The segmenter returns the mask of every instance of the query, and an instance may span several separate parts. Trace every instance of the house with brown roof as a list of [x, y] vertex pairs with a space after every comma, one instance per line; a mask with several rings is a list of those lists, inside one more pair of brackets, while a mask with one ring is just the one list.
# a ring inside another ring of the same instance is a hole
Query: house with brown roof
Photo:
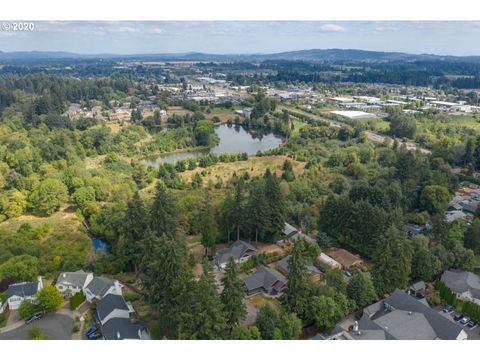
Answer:
[[341, 265], [342, 269], [349, 269], [353, 267], [358, 267], [363, 264], [363, 260], [357, 255], [353, 254], [345, 249], [339, 248], [330, 248], [325, 251], [327, 255]]

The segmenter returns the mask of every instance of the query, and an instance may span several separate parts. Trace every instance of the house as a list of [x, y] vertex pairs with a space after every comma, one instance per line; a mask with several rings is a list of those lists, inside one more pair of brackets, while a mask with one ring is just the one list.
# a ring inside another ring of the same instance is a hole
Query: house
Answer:
[[324, 253], [320, 253], [320, 254], [316, 259], [317, 264], [321, 265], [325, 265], [333, 269], [340, 269], [342, 268], [341, 264], [329, 256]]
[[464, 301], [471, 301], [480, 304], [480, 277], [474, 273], [468, 272], [463, 272], [455, 270], [450, 270], [443, 273], [441, 279], [451, 290], [457, 294], [457, 298]]
[[325, 251], [325, 253], [341, 265], [342, 268], [346, 270], [351, 268], [360, 266], [363, 264], [363, 260], [357, 255], [355, 255], [344, 249], [340, 248], [330, 248]]
[[144, 324], [138, 323], [133, 323], [131, 320], [123, 318], [114, 318], [109, 320], [105, 325], [101, 326], [101, 331], [102, 335], [105, 340], [150, 340], [151, 336], [148, 328]]
[[120, 284], [117, 280], [113, 280], [100, 276], [96, 276], [87, 286], [84, 290], [84, 292], [87, 301], [91, 303], [95, 300], [100, 300], [108, 294], [122, 295], [122, 292]]
[[142, 324], [133, 322], [131, 316], [134, 312], [132, 305], [124, 300], [123, 296], [110, 293], [106, 295], [98, 302], [94, 316], [95, 319], [102, 335], [105, 340], [113, 340], [134, 339], [145, 340], [150, 339], [150, 334], [148, 328]]
[[[292, 255], [288, 255], [277, 262], [277, 268], [280, 272], [286, 276], [288, 275], [289, 271], [289, 264], [288, 262]], [[319, 280], [321, 273], [321, 271], [313, 265], [306, 265], [305, 267], [307, 271], [314, 279], [315, 280]]]
[[65, 272], [61, 273], [57, 279], [56, 286], [59, 291], [66, 296], [70, 296], [84, 290], [89, 283], [93, 280], [93, 274], [82, 271], [84, 270], [80, 270], [75, 272]]
[[347, 330], [337, 327], [328, 339], [333, 340], [467, 340], [467, 334], [465, 330], [440, 312], [433, 309], [426, 303], [417, 299], [398, 289], [396, 289], [391, 296], [365, 308], [361, 319], [357, 322], [355, 322], [351, 330]]
[[246, 261], [251, 257], [257, 254], [257, 251], [255, 247], [242, 240], [236, 240], [229, 248], [218, 251], [214, 259], [215, 265], [219, 268], [225, 268], [226, 264], [227, 264], [230, 257], [233, 257], [236, 263], [242, 263]]
[[244, 278], [244, 285], [246, 289], [247, 295], [252, 295], [257, 293], [262, 292], [269, 295], [277, 295], [283, 291], [286, 285], [287, 281], [281, 274], [274, 270], [268, 267], [263, 266], [259, 268], [254, 273]]
[[24, 282], [12, 284], [8, 287], [7, 294], [7, 300], [8, 306], [10, 310], [15, 310], [19, 308], [21, 303], [25, 301], [35, 302], [35, 297], [38, 291], [43, 288], [42, 278], [38, 276], [38, 280], [35, 282]]
[[131, 304], [127, 304], [124, 299], [123, 296], [114, 294], [108, 294], [101, 299], [98, 303], [96, 307], [95, 317], [102, 326], [111, 319], [114, 318], [123, 318], [130, 319], [130, 315], [134, 312], [134, 310]]
[[309, 236], [305, 234], [304, 234], [299, 230], [293, 226], [285, 222], [284, 227], [282, 231], [282, 234], [286, 237], [286, 241], [293, 245], [294, 245], [296, 241], [300, 238], [302, 238], [307, 242], [312, 244], [317, 242], [316, 241], [316, 240]]

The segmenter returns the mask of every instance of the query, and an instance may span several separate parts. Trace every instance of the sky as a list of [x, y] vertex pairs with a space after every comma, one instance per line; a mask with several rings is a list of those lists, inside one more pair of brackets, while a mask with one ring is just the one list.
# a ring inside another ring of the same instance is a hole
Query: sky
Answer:
[[480, 55], [480, 22], [429, 21], [379, 22], [353, 21], [349, 22], [335, 21], [205, 21], [198, 22], [188, 21], [133, 22], [129, 21], [108, 22], [92, 21], [79, 22], [59, 21], [35, 21], [33, 31], [16, 32], [0, 30], [0, 50], [5, 52], [16, 51], [65, 51], [83, 54], [140, 54], [198, 52], [221, 54], [271, 53], [296, 50], [337, 48], [403, 52], [415, 54], [461, 55]]

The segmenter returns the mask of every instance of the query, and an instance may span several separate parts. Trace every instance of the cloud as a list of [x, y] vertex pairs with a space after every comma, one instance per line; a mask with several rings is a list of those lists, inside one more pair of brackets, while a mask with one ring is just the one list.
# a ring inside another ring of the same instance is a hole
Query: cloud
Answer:
[[342, 32], [346, 31], [346, 28], [342, 26], [335, 24], [325, 24], [320, 27], [320, 29], [324, 32]]
[[116, 32], [125, 33], [135, 33], [139, 31], [138, 29], [131, 27], [120, 27], [112, 29], [112, 31]]
[[163, 29], [156, 27], [150, 30], [150, 32], [154, 34], [162, 34], [164, 33]]

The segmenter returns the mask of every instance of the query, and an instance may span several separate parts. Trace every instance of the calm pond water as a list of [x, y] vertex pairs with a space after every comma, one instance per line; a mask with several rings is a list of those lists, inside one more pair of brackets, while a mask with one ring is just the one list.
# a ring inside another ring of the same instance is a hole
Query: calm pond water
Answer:
[[161, 163], [174, 163], [180, 160], [183, 160], [199, 156], [203, 154], [210, 153], [220, 154], [223, 153], [241, 153], [245, 152], [249, 155], [254, 155], [259, 151], [263, 151], [275, 148], [281, 144], [283, 140], [280, 136], [271, 133], [259, 135], [253, 134], [241, 127], [230, 126], [224, 124], [216, 127], [215, 131], [219, 137], [220, 141], [218, 145], [209, 149], [180, 152], [143, 159], [142, 162], [150, 166], [157, 166]]

